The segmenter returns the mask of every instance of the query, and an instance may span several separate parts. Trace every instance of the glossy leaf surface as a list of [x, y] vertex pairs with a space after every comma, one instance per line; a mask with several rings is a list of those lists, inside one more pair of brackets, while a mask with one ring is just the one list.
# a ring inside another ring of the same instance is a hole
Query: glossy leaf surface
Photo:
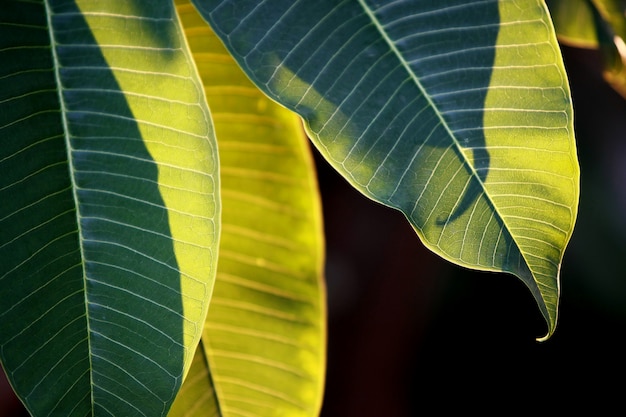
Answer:
[[[185, 32], [205, 87], [218, 138], [222, 189], [223, 224], [217, 280], [201, 344], [203, 360], [191, 371], [204, 376], [186, 381], [171, 415], [204, 416], [206, 407], [219, 410], [219, 416], [253, 415], [258, 416], [317, 416], [321, 405], [325, 367], [326, 325], [323, 277], [323, 241], [320, 204], [309, 143], [298, 117], [270, 100], [250, 82], [193, 7], [188, 2], [180, 2], [178, 7]], [[206, 388], [213, 382], [214, 394]]]
[[0, 358], [15, 389], [33, 415], [84, 416], [88, 415], [165, 416], [190, 364], [201, 333], [215, 274], [219, 213], [217, 153], [203, 91], [170, 2], [110, 1], [106, 2], [4, 1], [0, 10], [0, 242]]
[[554, 330], [557, 321], [560, 263], [575, 222], [578, 200], [579, 174], [568, 85], [554, 31], [544, 1], [475, 1], [359, 0], [285, 1], [193, 0], [250, 77], [266, 93], [303, 117], [310, 135], [324, 156], [358, 189], [371, 198], [403, 211], [425, 244], [441, 256], [460, 265], [486, 270], [510, 272], [521, 278], [533, 294], [548, 325], [548, 337]]

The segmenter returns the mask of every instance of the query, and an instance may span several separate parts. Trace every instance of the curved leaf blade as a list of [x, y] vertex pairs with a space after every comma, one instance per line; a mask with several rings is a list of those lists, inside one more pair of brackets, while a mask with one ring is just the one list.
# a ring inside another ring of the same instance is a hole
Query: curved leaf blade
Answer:
[[[216, 406], [221, 416], [256, 415], [317, 416], [321, 407], [325, 362], [325, 310], [322, 274], [323, 244], [320, 204], [309, 145], [298, 117], [270, 100], [250, 82], [189, 2], [179, 2], [178, 8], [188, 40], [204, 83], [218, 138], [222, 189], [223, 219], [217, 280], [201, 344], [207, 360], [198, 362], [208, 380], [186, 381], [170, 415], [206, 415], [200, 404], [210, 404], [207, 382], [214, 383]], [[197, 395], [203, 384], [206, 396]], [[200, 398], [195, 408], [191, 398]]]
[[[212, 129], [201, 88], [169, 2], [153, 3], [148, 10], [137, 6], [137, 2], [74, 3], [4, 1], [0, 14], [0, 132], [3, 142], [0, 152], [1, 183], [0, 232], [0, 357], [14, 388], [33, 415], [165, 415], [191, 363], [208, 304], [215, 269], [219, 214], [216, 148], [211, 142]], [[184, 120], [193, 115], [195, 124]]]
[[567, 79], [544, 1], [378, 1], [357, 0], [305, 2], [295, 1], [256, 2], [197, 0], [193, 1], [254, 82], [270, 96], [301, 115], [315, 144], [336, 169], [365, 195], [404, 212], [424, 243], [436, 253], [458, 264], [479, 269], [510, 272], [522, 279], [532, 292], [548, 325], [548, 337], [556, 328], [560, 264], [575, 221], [578, 197], [578, 167], [573, 132], [572, 112]]

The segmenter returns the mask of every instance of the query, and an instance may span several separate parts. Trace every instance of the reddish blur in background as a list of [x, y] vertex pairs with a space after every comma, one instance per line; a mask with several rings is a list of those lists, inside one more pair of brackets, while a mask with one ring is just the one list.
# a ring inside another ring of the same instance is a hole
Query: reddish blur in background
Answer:
[[[515, 276], [471, 271], [447, 263], [425, 249], [401, 214], [370, 201], [352, 189], [316, 155], [324, 209], [327, 244], [327, 277], [329, 312], [329, 336], [327, 382], [322, 417], [401, 417], [453, 411], [489, 411], [571, 409], [580, 405], [592, 405], [597, 415], [606, 410], [623, 410], [623, 397], [610, 394], [624, 385], [626, 341], [623, 335], [626, 322], [626, 112], [626, 102], [603, 82], [597, 52], [563, 48], [573, 94], [582, 183], [579, 219], [562, 268], [560, 320], [554, 337], [542, 344], [534, 339], [545, 334], [545, 324], [528, 290]], [[12, 396], [4, 379], [0, 384], [0, 417], [20, 416], [19, 403]]]

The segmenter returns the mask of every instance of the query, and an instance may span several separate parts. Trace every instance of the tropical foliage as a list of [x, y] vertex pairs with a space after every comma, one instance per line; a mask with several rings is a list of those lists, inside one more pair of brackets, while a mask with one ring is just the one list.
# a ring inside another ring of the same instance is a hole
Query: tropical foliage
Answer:
[[5, 0], [0, 11], [0, 356], [12, 386], [33, 415], [193, 416], [318, 415], [322, 399], [325, 362], [325, 320], [322, 219], [309, 140], [330, 164], [365, 196], [403, 212], [423, 243], [443, 258], [469, 268], [515, 274], [528, 287], [546, 321], [548, 339], [557, 325], [560, 265], [576, 219], [579, 191], [579, 176], [568, 82], [548, 9], [542, 0], [428, 1], [320, 0], [316, 1], [168, 0], [47, 1]]
[[560, 41], [566, 44], [582, 48], [600, 49], [604, 65], [604, 76], [607, 82], [620, 94], [626, 98], [626, 45], [624, 41], [626, 37], [626, 5], [621, 0], [575, 0], [571, 1], [555, 0], [546, 0], [554, 16], [554, 22]]

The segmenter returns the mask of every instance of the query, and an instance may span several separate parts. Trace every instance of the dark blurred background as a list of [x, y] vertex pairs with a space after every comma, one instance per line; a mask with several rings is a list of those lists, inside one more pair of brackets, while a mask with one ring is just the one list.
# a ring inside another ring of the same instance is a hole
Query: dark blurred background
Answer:
[[580, 406], [593, 406], [593, 415], [626, 415], [626, 337], [626, 101], [605, 83], [601, 74], [601, 59], [598, 52], [562, 47], [575, 107], [575, 124], [581, 171], [581, 196], [578, 220], [562, 266], [560, 317], [555, 335], [545, 343], [536, 342], [534, 338], [544, 336], [547, 329], [531, 294], [518, 279], [510, 275], [470, 271], [441, 260], [423, 247], [402, 215], [366, 199], [355, 192], [318, 158], [326, 226], [328, 259], [329, 337], [327, 388], [322, 416], [397, 417], [439, 414], [447, 412], [561, 412]]
[[[577, 406], [593, 406], [594, 415], [604, 415], [603, 410], [611, 410], [611, 414], [624, 414], [626, 343], [624, 336], [626, 320], [626, 113], [626, 102], [602, 81], [600, 56], [594, 52], [563, 47], [575, 108], [575, 120], [582, 179], [579, 218], [562, 266], [560, 320], [554, 337], [541, 344], [534, 340], [546, 333], [545, 324], [529, 291], [515, 276], [471, 271], [447, 263], [425, 249], [401, 214], [373, 202], [356, 192], [316, 155], [324, 209], [327, 244], [327, 276], [329, 311], [329, 333], [327, 383], [322, 417], [398, 417], [463, 412], [575, 411]], [[9, 397], [8, 387], [0, 377], [0, 417], [19, 416], [19, 403]]]

